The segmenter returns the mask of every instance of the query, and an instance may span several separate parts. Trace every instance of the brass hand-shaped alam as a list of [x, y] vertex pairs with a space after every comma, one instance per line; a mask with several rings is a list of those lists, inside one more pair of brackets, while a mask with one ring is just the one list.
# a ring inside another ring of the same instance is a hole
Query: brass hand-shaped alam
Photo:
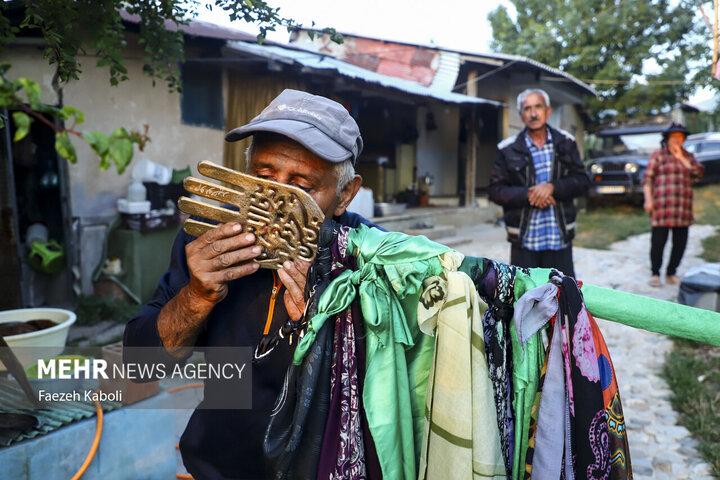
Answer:
[[[198, 165], [198, 170], [202, 175], [226, 183], [229, 187], [188, 176], [184, 182], [184, 188], [189, 192], [219, 202], [222, 208], [182, 196], [178, 202], [180, 211], [218, 223], [237, 222], [243, 225], [243, 231], [251, 232], [256, 235], [258, 245], [263, 246], [263, 253], [255, 260], [262, 268], [279, 269], [284, 261], [298, 259], [313, 261], [316, 253], [319, 230], [324, 219], [324, 214], [309, 194], [298, 188], [244, 174], [203, 160]], [[184, 222], [184, 230], [189, 234], [197, 237], [218, 225], [190, 218]], [[237, 211], [226, 207], [236, 207]]]

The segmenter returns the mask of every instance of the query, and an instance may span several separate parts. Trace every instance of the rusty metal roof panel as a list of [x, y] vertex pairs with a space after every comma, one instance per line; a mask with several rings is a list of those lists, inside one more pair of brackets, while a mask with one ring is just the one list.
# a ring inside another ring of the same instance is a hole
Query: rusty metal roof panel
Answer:
[[502, 102], [450, 92], [439, 88], [426, 87], [414, 82], [385, 75], [356, 66], [333, 57], [301, 49], [236, 41], [227, 42], [228, 49], [248, 55], [261, 57], [281, 63], [298, 65], [309, 71], [320, 72], [325, 71], [333, 71], [342, 76], [366, 82], [420, 97], [431, 98], [445, 103], [460, 104], [482, 104], [500, 107], [506, 106]]

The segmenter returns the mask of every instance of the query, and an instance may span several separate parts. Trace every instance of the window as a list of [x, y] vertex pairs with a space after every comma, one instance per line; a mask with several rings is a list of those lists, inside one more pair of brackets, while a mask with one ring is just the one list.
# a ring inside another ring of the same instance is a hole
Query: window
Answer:
[[700, 151], [704, 153], [707, 152], [720, 152], [720, 142], [707, 142], [702, 144], [702, 147]]
[[181, 120], [184, 125], [200, 126], [224, 130], [225, 126], [222, 87], [222, 70], [218, 66], [200, 63], [187, 63], [182, 66], [182, 73], [183, 89], [181, 97]]

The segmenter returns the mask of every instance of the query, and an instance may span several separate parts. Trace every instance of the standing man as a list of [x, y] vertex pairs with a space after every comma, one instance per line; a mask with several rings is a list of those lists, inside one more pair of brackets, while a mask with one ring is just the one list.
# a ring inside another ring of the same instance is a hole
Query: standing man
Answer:
[[[125, 347], [154, 347], [162, 350], [163, 358], [175, 362], [184, 362], [194, 348], [256, 346], [268, 331], [276, 331], [289, 319], [301, 319], [305, 305], [303, 294], [309, 263], [301, 260], [287, 261], [278, 272], [259, 270], [255, 259], [261, 252], [254, 235], [237, 223], [226, 223], [195, 238], [180, 230], [172, 247], [170, 267], [161, 280], [154, 297], [126, 326], [124, 340]], [[248, 174], [298, 187], [308, 192], [327, 217], [347, 226], [374, 225], [358, 215], [345, 211], [360, 187], [362, 179], [353, 169], [364, 144], [357, 124], [342, 105], [323, 97], [287, 89], [247, 125], [232, 130], [225, 137], [228, 142], [254, 136], [248, 152]], [[221, 382], [211, 377], [205, 381], [203, 402], [192, 415], [180, 441], [180, 449], [185, 466], [195, 479], [264, 479], [263, 440], [272, 410], [282, 386], [287, 368], [291, 363], [294, 346], [287, 341], [282, 342], [266, 357], [251, 364], [252, 409], [202, 409], [209, 401], [229, 395]]]
[[664, 248], [670, 231], [672, 231], [672, 247], [669, 261], [666, 268], [666, 283], [676, 285], [680, 283], [676, 273], [687, 243], [689, 226], [694, 223], [693, 210], [693, 196], [692, 183], [704, 175], [704, 166], [698, 162], [692, 154], [683, 148], [683, 144], [689, 132], [682, 124], [673, 122], [664, 132], [660, 150], [653, 153], [647, 167], [644, 178], [644, 209], [651, 215], [651, 246], [650, 253], [652, 276], [649, 284], [654, 287], [661, 287], [660, 271]]
[[490, 199], [503, 207], [508, 240], [511, 244], [511, 264], [529, 268], [535, 267], [556, 268], [567, 275], [574, 276], [571, 242], [575, 234], [576, 213], [573, 198], [585, 195], [590, 183], [573, 137], [569, 133], [554, 129], [546, 124], [552, 110], [548, 94], [540, 89], [528, 89], [518, 94], [517, 101], [519, 113], [526, 127], [517, 135], [508, 138], [498, 144], [498, 150], [491, 175], [489, 190]]

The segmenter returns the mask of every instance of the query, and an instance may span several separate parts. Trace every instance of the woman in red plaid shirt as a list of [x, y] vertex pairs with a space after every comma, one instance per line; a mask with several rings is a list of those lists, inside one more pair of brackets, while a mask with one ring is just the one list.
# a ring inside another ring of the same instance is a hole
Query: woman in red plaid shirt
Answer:
[[687, 243], [688, 227], [694, 222], [692, 207], [693, 194], [692, 183], [704, 175], [704, 168], [691, 153], [687, 152], [682, 146], [689, 132], [682, 124], [673, 122], [663, 133], [662, 148], [653, 153], [646, 170], [644, 178], [644, 209], [650, 214], [652, 227], [650, 256], [652, 272], [650, 286], [661, 287], [660, 272], [664, 248], [670, 231], [672, 231], [672, 249], [666, 271], [666, 283], [674, 285], [679, 283], [676, 271], [681, 260]]

